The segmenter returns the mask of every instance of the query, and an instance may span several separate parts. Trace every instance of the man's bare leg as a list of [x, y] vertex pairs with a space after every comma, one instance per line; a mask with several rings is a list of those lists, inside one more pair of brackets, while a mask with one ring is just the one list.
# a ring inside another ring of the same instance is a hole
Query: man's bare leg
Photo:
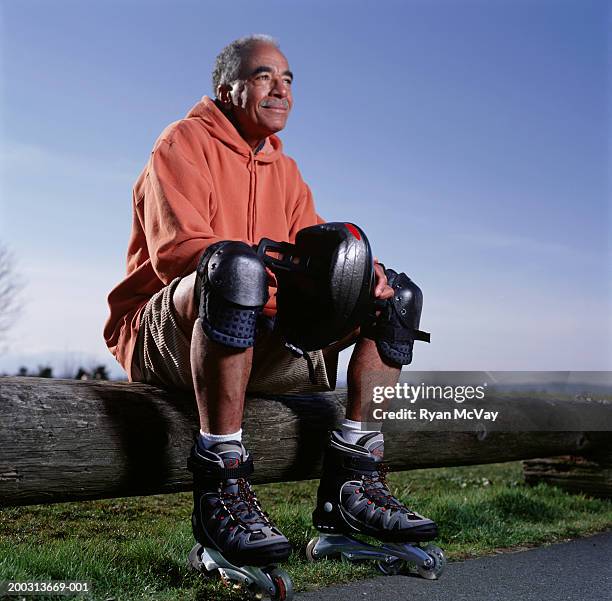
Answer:
[[244, 406], [244, 399], [252, 364], [253, 349], [233, 349], [209, 340], [202, 329], [201, 320], [197, 319], [194, 324], [191, 340], [191, 362], [194, 387], [200, 419], [200, 429], [211, 434], [227, 434], [236, 432], [241, 428]]
[[244, 349], [236, 349], [227, 347], [209, 340], [202, 328], [201, 323], [197, 316], [197, 309], [194, 298], [195, 273], [182, 279], [174, 292], [173, 301], [179, 326], [191, 342], [191, 368], [200, 421], [200, 430], [213, 434], [229, 434], [239, 430], [242, 422], [245, 394], [252, 364], [252, 348]]
[[368, 411], [362, 411], [362, 394], [366, 394], [364, 399], [371, 399], [371, 390], [363, 390], [363, 376], [369, 373], [376, 373], [374, 385], [393, 386], [398, 382], [401, 369], [399, 365], [384, 362], [381, 358], [374, 340], [360, 337], [358, 328], [346, 337], [323, 350], [324, 359], [327, 365], [331, 365], [336, 362], [338, 353], [356, 343], [352, 353], [347, 372], [347, 384], [348, 388], [346, 418], [355, 421], [367, 421]]

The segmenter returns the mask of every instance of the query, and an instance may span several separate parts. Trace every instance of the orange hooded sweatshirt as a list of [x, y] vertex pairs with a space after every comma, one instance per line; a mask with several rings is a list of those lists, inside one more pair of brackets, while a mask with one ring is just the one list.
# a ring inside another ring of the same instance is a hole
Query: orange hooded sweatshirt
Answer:
[[[133, 187], [133, 223], [127, 254], [127, 275], [108, 295], [110, 314], [104, 329], [105, 342], [132, 380], [131, 365], [142, 311], [150, 298], [175, 278], [193, 272], [202, 253], [210, 244], [223, 240], [239, 240], [255, 245], [262, 237], [292, 242], [300, 229], [324, 221], [316, 214], [310, 190], [303, 180], [294, 161], [282, 153], [282, 142], [272, 134], [256, 155], [210, 98], [204, 97], [183, 119], [168, 126], [156, 142], [149, 160]], [[263, 311], [272, 316], [276, 310], [275, 290], [271, 289], [269, 301]]]

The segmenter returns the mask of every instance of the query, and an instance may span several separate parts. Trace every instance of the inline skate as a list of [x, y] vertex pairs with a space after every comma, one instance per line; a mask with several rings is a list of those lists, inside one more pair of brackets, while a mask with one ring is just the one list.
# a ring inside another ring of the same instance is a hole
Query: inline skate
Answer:
[[226, 584], [234, 583], [256, 596], [267, 596], [274, 601], [288, 601], [293, 598], [292, 582], [287, 573], [275, 566], [277, 562], [287, 559], [291, 550], [288, 540], [274, 525], [260, 506], [259, 502], [247, 479], [253, 471], [253, 460], [239, 441], [231, 441], [215, 445], [209, 450], [203, 450], [196, 444], [193, 448], [187, 464], [194, 475], [194, 508], [192, 516], [193, 533], [197, 542], [189, 554], [189, 562], [197, 570], [208, 576], [217, 572]]
[[[437, 579], [443, 571], [446, 561], [443, 551], [432, 545], [422, 547], [416, 544], [436, 538], [438, 530], [434, 522], [407, 508], [389, 492], [385, 478], [385, 470], [382, 462], [384, 451], [383, 435], [379, 433], [369, 433], [361, 437], [355, 445], [345, 442], [339, 431], [333, 431], [326, 451], [321, 480], [317, 495], [317, 505], [313, 515], [313, 524], [321, 534], [309, 542], [306, 549], [306, 556], [311, 562], [324, 557], [339, 556], [343, 559], [351, 561], [371, 559], [376, 560], [378, 569], [385, 574], [398, 574], [407, 564], [415, 564], [419, 574], [426, 579]], [[384, 544], [378, 546], [372, 545], [358, 539], [354, 535], [366, 535], [377, 539]]]

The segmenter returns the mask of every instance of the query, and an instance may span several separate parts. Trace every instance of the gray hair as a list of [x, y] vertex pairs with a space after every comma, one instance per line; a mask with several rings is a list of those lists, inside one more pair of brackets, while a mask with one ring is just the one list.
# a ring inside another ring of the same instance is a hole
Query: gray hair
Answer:
[[254, 34], [237, 39], [226, 46], [219, 54], [216, 59], [212, 75], [213, 95], [217, 95], [217, 90], [219, 85], [231, 84], [239, 78], [244, 52], [258, 43], [268, 43], [279, 49], [279, 44], [273, 37], [263, 34]]

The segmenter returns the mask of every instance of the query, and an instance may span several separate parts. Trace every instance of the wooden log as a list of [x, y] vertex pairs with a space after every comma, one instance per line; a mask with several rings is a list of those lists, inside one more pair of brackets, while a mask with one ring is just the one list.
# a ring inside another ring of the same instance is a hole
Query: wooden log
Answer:
[[523, 462], [524, 477], [527, 484], [536, 485], [541, 482], [549, 485], [556, 486], [568, 492], [575, 493], [582, 493], [591, 497], [606, 498], [612, 498], [612, 453], [600, 453], [596, 450], [586, 456], [567, 455], [556, 457], [531, 459]]
[[[186, 458], [198, 427], [195, 399], [189, 394], [172, 393], [143, 384], [23, 378], [0, 378], [0, 506], [18, 505], [185, 491], [191, 488], [191, 475], [186, 468]], [[326, 434], [344, 416], [345, 394], [341, 392], [279, 398], [250, 398], [247, 402], [244, 421], [245, 441], [255, 460], [254, 483], [309, 479], [319, 475]], [[391, 470], [498, 462], [571, 453], [578, 454], [606, 447], [611, 442], [608, 432], [399, 432], [387, 437], [385, 458]], [[488, 405], [493, 409], [508, 405], [508, 396], [499, 399], [487, 398]], [[530, 403], [549, 402], [533, 397]]]

